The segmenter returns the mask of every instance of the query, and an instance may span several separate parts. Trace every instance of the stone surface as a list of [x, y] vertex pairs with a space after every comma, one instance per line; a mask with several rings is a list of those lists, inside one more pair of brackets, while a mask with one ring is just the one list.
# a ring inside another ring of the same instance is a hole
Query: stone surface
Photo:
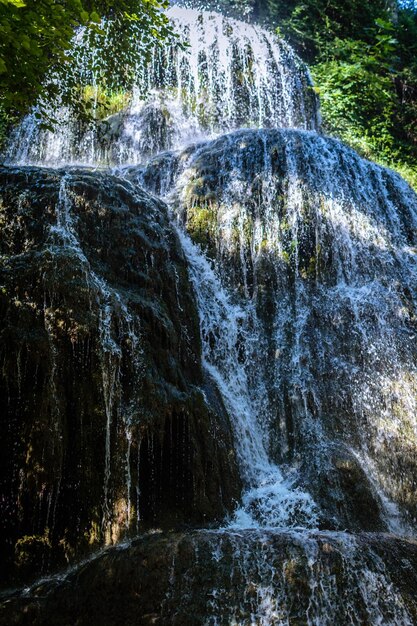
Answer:
[[1, 626], [59, 626], [101, 624], [105, 626], [143, 626], [152, 624], [193, 626], [216, 623], [225, 626], [236, 623], [246, 626], [253, 624], [329, 625], [413, 624], [417, 618], [417, 603], [415, 593], [417, 582], [417, 543], [377, 534], [354, 536], [341, 533], [310, 533], [254, 531], [200, 531], [174, 534], [155, 533], [136, 540], [129, 546], [110, 549], [102, 555], [59, 578], [39, 582], [23, 594], [15, 593], [1, 599], [0, 620]]
[[270, 451], [275, 461], [299, 468], [302, 485], [321, 504], [323, 527], [356, 530], [387, 530], [387, 517], [381, 492], [397, 504], [406, 523], [413, 525], [417, 516], [416, 484], [417, 468], [417, 385], [416, 302], [417, 196], [397, 174], [363, 159], [338, 141], [313, 133], [287, 129], [250, 130], [237, 131], [187, 148], [182, 152], [159, 155], [145, 167], [127, 170], [127, 175], [158, 195], [166, 196], [188, 234], [211, 258], [233, 302], [246, 311], [241, 334], [252, 339], [252, 353], [247, 339], [242, 349], [255, 396], [266, 396], [258, 382], [263, 380], [268, 400], [259, 411], [269, 433]]
[[87, 170], [55, 171], [33, 168], [1, 168], [0, 173], [0, 324], [1, 504], [1, 532], [7, 557], [2, 560], [3, 578], [21, 580], [38, 575], [150, 525], [206, 524], [222, 518], [239, 497], [240, 488], [227, 415], [212, 381], [201, 372], [198, 317], [184, 258], [164, 204], [115, 177]]

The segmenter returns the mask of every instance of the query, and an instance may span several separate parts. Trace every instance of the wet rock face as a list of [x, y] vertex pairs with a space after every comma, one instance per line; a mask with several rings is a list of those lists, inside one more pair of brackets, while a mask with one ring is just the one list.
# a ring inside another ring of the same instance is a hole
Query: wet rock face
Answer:
[[216, 623], [225, 626], [236, 623], [247, 626], [251, 624], [344, 625], [386, 624], [411, 625], [417, 618], [417, 607], [415, 594], [417, 563], [417, 545], [413, 543], [378, 534], [354, 536], [342, 533], [282, 533], [263, 531], [243, 531], [236, 533], [217, 531], [202, 531], [186, 534], [155, 534], [135, 540], [131, 546], [111, 550], [65, 577], [38, 583], [24, 596], [12, 595], [2, 601], [0, 623], [39, 626], [100, 623], [106, 626], [150, 624], [191, 626]]
[[[0, 168], [0, 521], [2, 581], [8, 589], [0, 594], [0, 624], [61, 625], [185, 625], [410, 626], [417, 623], [417, 546], [395, 536], [415, 536], [417, 513], [417, 197], [395, 173], [367, 162], [338, 142], [319, 135], [318, 104], [307, 68], [271, 32], [215, 14], [173, 7], [169, 14], [188, 47], [169, 40], [154, 52], [148, 66], [135, 68], [131, 92], [102, 93], [93, 60], [100, 51], [81, 28], [74, 39], [78, 60], [73, 68], [85, 98], [95, 102], [91, 123], [63, 105], [67, 85], [52, 76], [58, 96], [49, 114], [60, 123], [48, 132], [33, 113], [15, 130], [6, 154], [6, 163], [118, 165], [120, 177], [85, 169]], [[9, 589], [36, 580], [20, 592]]]
[[[135, 67], [131, 93], [123, 92], [124, 97], [116, 114], [102, 120], [100, 106], [95, 105], [103, 94], [95, 85], [101, 85], [101, 78], [94, 73], [96, 55], [113, 54], [118, 41], [109, 29], [106, 50], [96, 48], [88, 33], [80, 30], [74, 40], [76, 64], [73, 70], [79, 84], [92, 93], [92, 113], [98, 118], [89, 124], [79, 117], [79, 112], [63, 105], [67, 86], [62, 77], [53, 77], [58, 99], [52, 104], [53, 114], [60, 122], [58, 132], [45, 131], [34, 115], [29, 115], [17, 130], [7, 150], [7, 159], [14, 163], [46, 164], [56, 166], [63, 163], [108, 164], [145, 163], [149, 157], [163, 150], [180, 148], [200, 137], [212, 137], [240, 127], [298, 127], [306, 129], [320, 129], [319, 103], [307, 68], [288, 46], [271, 32], [256, 26], [230, 19], [216, 13], [174, 7], [169, 8], [168, 15], [182, 45], [176, 39], [157, 46], [148, 65]], [[141, 46], [141, 33], [140, 29], [131, 42]]]
[[[160, 100], [155, 100], [143, 105], [140, 110], [133, 113], [127, 109], [106, 118], [96, 124], [95, 133], [95, 143], [99, 152], [99, 161], [105, 163], [119, 163], [132, 154], [139, 155], [154, 155], [170, 148], [173, 144], [175, 133], [175, 124], [169, 111]], [[80, 152], [73, 155], [82, 163], [85, 159], [85, 146], [81, 140], [79, 147]]]
[[211, 380], [201, 371], [198, 317], [184, 259], [164, 204], [117, 178], [85, 170], [53, 171], [34, 168], [1, 168], [0, 173], [0, 285], [0, 308], [1, 520], [5, 554], [3, 575], [18, 581], [45, 572], [99, 546], [113, 542], [148, 525], [176, 525], [180, 523], [206, 523], [223, 517], [239, 496], [240, 487], [226, 412]]
[[416, 484], [417, 435], [415, 416], [417, 409], [416, 295], [417, 197], [398, 175], [365, 161], [338, 142], [313, 133], [279, 130], [242, 130], [190, 148], [181, 153], [160, 155], [143, 169], [128, 174], [154, 192], [169, 197], [181, 223], [214, 262], [224, 284], [234, 300], [247, 311], [242, 318], [242, 337], [257, 336], [252, 351], [244, 344], [247, 374], [255, 390], [261, 376], [266, 382], [268, 401], [260, 410], [261, 420], [267, 414], [271, 453], [277, 461], [299, 466], [303, 482], [319, 501], [324, 511], [325, 526], [368, 530], [385, 528], [375, 489], [381, 488], [402, 510], [412, 524], [417, 515]]

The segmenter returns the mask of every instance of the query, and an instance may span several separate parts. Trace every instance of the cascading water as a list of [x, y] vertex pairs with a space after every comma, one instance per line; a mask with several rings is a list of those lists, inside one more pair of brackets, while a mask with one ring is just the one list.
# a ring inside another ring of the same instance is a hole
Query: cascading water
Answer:
[[[110, 287], [103, 278], [92, 269], [80, 243], [72, 214], [73, 205], [76, 200], [71, 190], [72, 177], [70, 173], [65, 173], [61, 180], [56, 207], [56, 225], [51, 226], [52, 245], [62, 248], [73, 257], [74, 266], [80, 266], [91, 300], [90, 305], [92, 309], [97, 308], [99, 317], [98, 322], [103, 403], [105, 414], [105, 446], [103, 500], [103, 512], [101, 521], [102, 531], [107, 544], [112, 543], [112, 536], [120, 536], [119, 524], [115, 521], [116, 513], [112, 510], [113, 504], [109, 495], [111, 476], [112, 438], [113, 421], [116, 416], [122, 393], [121, 386], [121, 365], [123, 354], [122, 343], [128, 342], [135, 382], [140, 385], [142, 363], [138, 324], [138, 320], [133, 318], [119, 293]], [[129, 504], [116, 514], [124, 520], [124, 524], [128, 529], [131, 523]], [[125, 423], [127, 441], [129, 439], [129, 412], [126, 408], [123, 416]], [[127, 478], [127, 490], [126, 503], [130, 498], [129, 475]], [[55, 387], [53, 377], [56, 371], [53, 366], [51, 385]], [[53, 330], [49, 332], [53, 345]], [[131, 465], [128, 458], [127, 469]], [[54, 394], [58, 393], [54, 387]], [[58, 399], [55, 404], [59, 406]], [[54, 346], [53, 351], [57, 350]]]
[[[157, 601], [160, 624], [376, 624], [409, 625], [417, 618], [417, 603], [401, 586], [401, 575], [393, 567], [396, 551], [403, 556], [413, 543], [380, 534], [384, 532], [413, 536], [416, 516], [417, 435], [416, 304], [417, 198], [397, 174], [365, 161], [337, 141], [320, 136], [317, 103], [307, 70], [287, 46], [265, 30], [211, 13], [173, 7], [169, 12], [187, 47], [169, 44], [156, 51], [147, 69], [139, 68], [128, 106], [116, 114], [84, 128], [70, 109], [58, 108], [59, 129], [45, 132], [33, 116], [27, 118], [13, 136], [5, 160], [22, 165], [115, 165], [124, 197], [141, 187], [166, 200], [185, 260], [199, 315], [202, 380], [193, 380], [192, 404], [202, 411], [211, 404], [230, 420], [243, 488], [241, 501], [217, 530], [199, 530], [160, 544], [157, 536], [139, 540], [170, 555], [165, 591]], [[117, 522], [110, 506], [113, 419], [120, 410], [118, 397], [123, 356], [114, 336], [115, 315], [133, 355], [140, 346], [129, 310], [113, 289], [91, 269], [88, 280], [99, 304], [102, 386], [106, 418], [103, 525], [107, 534]], [[190, 433], [180, 417], [168, 430], [173, 451], [149, 439], [145, 456], [141, 441], [129, 418], [124, 419], [127, 487], [123, 494], [128, 526], [134, 505], [140, 529], [142, 500], [153, 503], [157, 496], [150, 493], [164, 464], [185, 480]], [[176, 301], [147, 304], [142, 313], [146, 320], [152, 308], [153, 330], [174, 308], [180, 320], [178, 345], [164, 334], [163, 349], [170, 354], [165, 369], [172, 370], [172, 355], [192, 342], [176, 263], [172, 276]], [[81, 265], [87, 265], [71, 218], [70, 173], [61, 182], [53, 234], [71, 249]], [[97, 82], [88, 67], [95, 50], [87, 48], [78, 71], [86, 87]], [[166, 401], [174, 383], [148, 385], [153, 402], [154, 387]], [[174, 404], [184, 393], [184, 382], [175, 375]], [[156, 207], [150, 206], [151, 225], [161, 236]], [[153, 272], [154, 256], [146, 254], [146, 272]], [[117, 571], [119, 555], [110, 558], [109, 571]], [[137, 451], [137, 468], [132, 471], [131, 450]], [[156, 292], [163, 295], [163, 283], [158, 274]], [[136, 395], [135, 415], [144, 409]], [[85, 46], [81, 31], [74, 45]], [[414, 568], [404, 556], [401, 567]], [[145, 511], [156, 527], [159, 520]]]
[[264, 377], [255, 380], [253, 373], [247, 371], [256, 351], [262, 348], [255, 324], [256, 319], [250, 306], [244, 309], [232, 304], [220, 281], [199, 248], [184, 234], [180, 233], [183, 248], [189, 263], [190, 275], [197, 298], [200, 319], [203, 350], [203, 365], [216, 382], [234, 426], [236, 446], [241, 469], [248, 488], [243, 497], [243, 507], [236, 512], [232, 525], [243, 528], [262, 527], [286, 528], [296, 526], [317, 527], [318, 519], [316, 507], [310, 496], [297, 489], [291, 489], [292, 483], [290, 476], [285, 481], [280, 470], [270, 459], [267, 451], [265, 426], [266, 399], [267, 393]]
[[[150, 65], [144, 70], [138, 66], [127, 109], [91, 124], [85, 130], [85, 122], [78, 121], [75, 113], [64, 107], [51, 109], [50, 114], [58, 118], [59, 126], [55, 132], [42, 130], [42, 118], [38, 119], [35, 112], [26, 118], [10, 144], [6, 157], [11, 162], [55, 165], [74, 163], [111, 165], [144, 162], [151, 155], [167, 149], [178, 148], [199, 138], [210, 137], [244, 126], [263, 127], [298, 127], [315, 130], [319, 124], [316, 98], [308, 71], [287, 45], [265, 30], [211, 13], [175, 7], [168, 11], [185, 49], [176, 43], [155, 49]], [[93, 65], [95, 50], [88, 45], [82, 30], [74, 42], [80, 60], [76, 72], [82, 85], [97, 93], [99, 80], [89, 68]]]
[[[331, 455], [344, 456], [374, 478], [384, 502], [387, 494], [396, 501], [410, 502], [409, 486], [414, 474], [403, 469], [400, 483], [392, 482], [392, 465], [401, 462], [400, 440], [405, 430], [415, 431], [416, 372], [415, 335], [415, 230], [417, 207], [415, 195], [398, 176], [364, 161], [339, 143], [310, 133], [271, 131], [242, 131], [171, 157], [175, 164], [159, 165], [178, 175], [172, 203], [188, 230], [216, 260], [217, 272], [243, 311], [240, 326], [241, 338], [232, 332], [225, 333], [235, 350], [235, 366], [224, 365], [225, 372], [236, 371], [246, 363], [246, 387], [252, 390], [257, 407], [251, 414], [262, 414], [270, 429], [270, 447], [277, 460], [299, 460], [303, 473], [314, 467], [318, 477], [308, 476], [309, 484], [332, 471]], [[163, 178], [152, 162], [138, 177], [153, 190]], [[210, 319], [216, 298], [211, 294], [206, 296], [203, 319]], [[201, 279], [194, 279], [196, 291], [210, 289], [206, 274], [200, 272]], [[380, 454], [391, 447], [389, 464]], [[230, 344], [224, 351], [230, 360], [233, 354]], [[215, 171], [223, 172], [220, 185], [214, 175]], [[207, 341], [211, 353], [218, 343]], [[397, 531], [398, 514], [391, 519]], [[239, 342], [245, 346], [239, 355]], [[226, 312], [216, 318], [227, 319]], [[410, 521], [415, 516], [411, 506]]]

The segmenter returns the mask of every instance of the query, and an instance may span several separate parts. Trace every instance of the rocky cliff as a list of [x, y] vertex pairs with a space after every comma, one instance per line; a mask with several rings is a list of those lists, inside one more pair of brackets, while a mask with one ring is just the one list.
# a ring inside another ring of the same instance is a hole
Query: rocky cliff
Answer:
[[223, 517], [239, 496], [240, 488], [228, 418], [215, 385], [202, 370], [198, 315], [183, 253], [167, 215], [166, 206], [139, 189], [112, 176], [83, 170], [53, 171], [31, 168], [0, 169], [1, 255], [1, 358], [0, 397], [2, 456], [2, 537], [8, 557], [1, 562], [8, 581], [41, 573], [149, 525], [206, 524]]
[[[98, 108], [89, 128], [61, 102], [67, 85], [57, 82], [58, 101], [51, 108], [60, 125], [48, 132], [32, 113], [11, 137], [6, 167], [0, 167], [0, 350], [1, 534], [4, 549], [0, 623], [45, 625], [146, 624], [273, 626], [411, 626], [417, 622], [416, 484], [417, 474], [417, 196], [397, 174], [364, 160], [339, 142], [320, 135], [318, 107], [307, 69], [286, 45], [267, 31], [211, 13], [176, 8], [170, 13], [189, 48], [166, 43], [135, 76], [132, 94], [123, 94], [123, 109], [106, 119]], [[99, 102], [99, 79], [89, 61], [98, 51], [80, 32], [74, 37], [81, 64], [76, 67], [82, 88]], [[104, 161], [118, 170], [100, 170]]]

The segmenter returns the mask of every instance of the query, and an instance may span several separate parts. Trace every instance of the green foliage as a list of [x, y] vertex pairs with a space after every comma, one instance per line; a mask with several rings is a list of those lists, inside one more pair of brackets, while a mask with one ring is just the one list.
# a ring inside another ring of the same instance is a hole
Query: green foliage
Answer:
[[[161, 10], [167, 6], [166, 0], [120, 0], [116, 3], [109, 0], [0, 0], [0, 76], [2, 83], [0, 106], [5, 115], [20, 115], [26, 112], [41, 94], [47, 99], [52, 100], [57, 94], [57, 87], [54, 81], [44, 82], [45, 77], [52, 67], [55, 72], [65, 72], [71, 65], [73, 52], [71, 46], [74, 30], [79, 26], [87, 26], [87, 35], [104, 43], [108, 41], [109, 29], [118, 30], [117, 55], [106, 53], [105, 48], [99, 58], [94, 59], [95, 71], [100, 70], [110, 90], [116, 82], [121, 85], [129, 82], [129, 69], [134, 64], [145, 61], [152, 48], [158, 41], [172, 35], [172, 30], [167, 19]], [[69, 85], [65, 97], [69, 102], [77, 96], [76, 76], [69, 75]], [[141, 46], [132, 46], [133, 34], [141, 33]], [[101, 24], [103, 18], [109, 20], [106, 25]]]
[[304, 60], [310, 64], [322, 105], [323, 124], [325, 132], [337, 136], [367, 157], [398, 170], [417, 190], [417, 2], [413, 0], [371, 0], [367, 2], [357, 0], [219, 0], [220, 5], [226, 5], [229, 11], [238, 16], [244, 13], [270, 27], [276, 27], [280, 36], [287, 39]]
[[313, 66], [313, 76], [318, 86], [317, 90], [321, 98], [323, 116], [327, 130], [333, 133], [338, 132], [344, 139], [353, 134], [370, 143], [374, 149], [382, 152], [393, 149], [393, 127], [396, 98], [392, 75], [391, 60], [396, 41], [393, 37], [391, 24], [380, 20], [377, 25], [377, 30], [371, 43], [358, 40], [336, 38], [333, 42], [331, 56]]
[[291, 44], [303, 58], [309, 62], [314, 62], [319, 56], [332, 54], [332, 44], [335, 39], [344, 40], [351, 37], [353, 32], [355, 38], [368, 42], [373, 38], [369, 31], [373, 28], [376, 19], [387, 17], [385, 0], [373, 0], [369, 2], [363, 2], [363, 0], [305, 0], [301, 1], [293, 0], [268, 0], [268, 11], [267, 18], [277, 24], [281, 33]]
[[398, 109], [397, 114], [397, 122], [398, 130], [403, 130], [402, 139], [413, 146], [414, 150], [417, 150], [417, 4], [414, 4], [415, 9], [407, 8], [403, 8], [399, 13], [396, 35], [398, 40], [398, 56], [396, 82], [396, 87], [398, 99], [401, 105]]
[[131, 98], [130, 92], [123, 89], [107, 90], [101, 86], [87, 85], [81, 88], [80, 100], [87, 114], [95, 120], [102, 120], [127, 108], [130, 102]]
[[369, 2], [354, 0], [269, 0], [266, 18], [269, 23], [278, 25], [278, 33], [287, 39], [312, 67], [312, 73], [321, 99], [324, 131], [339, 137], [367, 157], [398, 170], [417, 189], [417, 7], [414, 1], [399, 3], [394, 0], [373, 0]]
[[7, 138], [8, 132], [9, 129], [15, 120], [14, 116], [8, 114], [0, 104], [0, 147], [3, 145]]
[[331, 48], [322, 53], [312, 69], [317, 89], [321, 99], [325, 131], [338, 136], [365, 156], [398, 170], [412, 184], [417, 187], [417, 68], [414, 58], [407, 60], [401, 41], [405, 31], [400, 24], [380, 18], [375, 21], [375, 27], [368, 30], [368, 41], [357, 39], [334, 39]]

